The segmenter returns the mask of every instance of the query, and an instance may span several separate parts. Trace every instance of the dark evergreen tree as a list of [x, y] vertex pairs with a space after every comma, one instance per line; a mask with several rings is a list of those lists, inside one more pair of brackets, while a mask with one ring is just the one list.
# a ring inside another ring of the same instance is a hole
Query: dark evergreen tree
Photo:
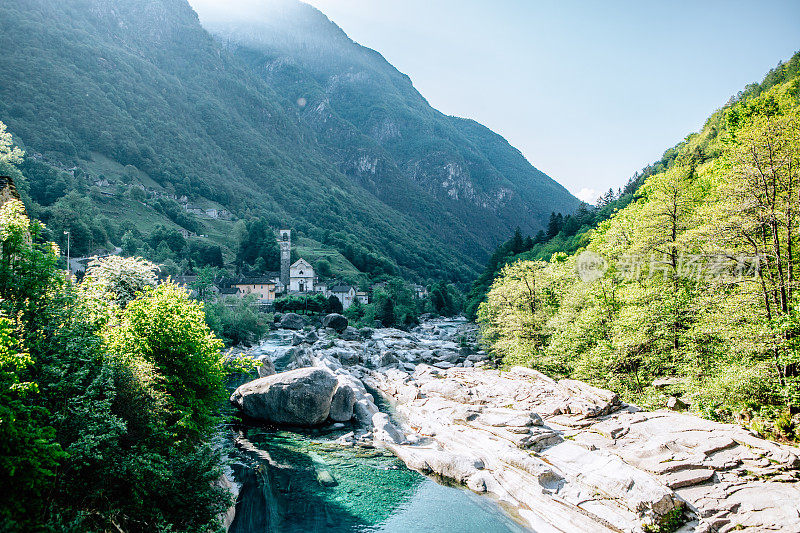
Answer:
[[334, 295], [328, 296], [326, 308], [327, 313], [343, 313], [344, 309], [342, 304], [338, 297]]

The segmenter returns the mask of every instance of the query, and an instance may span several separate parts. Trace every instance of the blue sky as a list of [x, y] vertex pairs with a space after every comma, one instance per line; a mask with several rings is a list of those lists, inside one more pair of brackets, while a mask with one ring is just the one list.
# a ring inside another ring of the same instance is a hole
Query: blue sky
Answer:
[[770, 68], [800, 49], [800, 1], [663, 1], [385, 0], [308, 0], [342, 28], [357, 42], [381, 52], [394, 66], [409, 75], [417, 88], [435, 108], [449, 114], [476, 119], [507, 138], [535, 165], [585, 200], [593, 200], [601, 191], [622, 186], [635, 171], [660, 157], [663, 151], [701, 127], [706, 118], [748, 83], [761, 79]]

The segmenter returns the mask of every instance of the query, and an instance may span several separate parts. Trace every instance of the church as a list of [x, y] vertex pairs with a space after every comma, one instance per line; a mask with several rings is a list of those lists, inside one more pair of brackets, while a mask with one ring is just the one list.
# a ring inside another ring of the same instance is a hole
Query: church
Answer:
[[289, 292], [315, 292], [316, 281], [314, 269], [311, 264], [304, 259], [300, 258], [290, 266], [289, 283]]
[[280, 267], [281, 265], [279, 291], [284, 294], [291, 293], [298, 293], [317, 292], [316, 288], [318, 280], [311, 264], [303, 258], [301, 258], [291, 264], [291, 230], [287, 229], [281, 229], [278, 235], [278, 239], [280, 250]]

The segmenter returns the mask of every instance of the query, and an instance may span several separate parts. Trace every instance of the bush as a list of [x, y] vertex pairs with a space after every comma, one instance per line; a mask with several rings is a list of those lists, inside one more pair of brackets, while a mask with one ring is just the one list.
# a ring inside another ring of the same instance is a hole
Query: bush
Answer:
[[230, 495], [212, 483], [220, 474], [220, 458], [206, 443], [216, 426], [218, 401], [224, 396], [220, 344], [204, 324], [201, 304], [190, 301], [186, 293], [171, 284], [152, 288], [150, 266], [140, 261], [115, 258], [96, 265], [86, 286], [78, 292], [57, 267], [58, 259], [52, 244], [42, 243], [38, 226], [29, 222], [18, 202], [8, 202], [0, 211], [0, 526], [3, 531], [61, 530], [104, 531], [205, 530], [216, 527], [216, 516], [229, 505]]
[[230, 296], [205, 304], [205, 315], [208, 326], [224, 341], [226, 345], [253, 344], [261, 339], [267, 332], [271, 317], [259, 311], [254, 296], [242, 298]]
[[112, 351], [126, 363], [146, 375], [145, 380], [154, 397], [164, 398], [162, 418], [159, 423], [179, 440], [195, 440], [208, 433], [218, 421], [217, 412], [218, 403], [225, 395], [223, 364], [221, 354], [222, 342], [214, 336], [206, 324], [202, 304], [191, 300], [186, 290], [171, 284], [162, 284], [129, 303], [124, 311], [119, 325], [109, 333]]

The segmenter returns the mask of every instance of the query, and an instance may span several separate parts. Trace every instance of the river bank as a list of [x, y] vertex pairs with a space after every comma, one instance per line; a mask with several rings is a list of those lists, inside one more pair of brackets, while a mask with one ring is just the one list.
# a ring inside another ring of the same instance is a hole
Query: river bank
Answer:
[[[571, 380], [556, 381], [529, 369], [516, 368], [504, 373], [490, 368], [483, 353], [474, 348], [475, 326], [463, 321], [441, 320], [426, 323], [409, 333], [391, 329], [366, 330], [347, 340], [330, 329], [311, 332], [277, 332], [276, 337], [292, 341], [295, 346], [254, 350], [253, 355], [279, 364], [278, 371], [312, 366], [329, 369], [339, 383], [354, 389], [353, 428], [336, 438], [340, 446], [355, 449], [383, 445], [412, 469], [428, 474], [436, 474], [501, 501], [533, 531], [641, 531], [684, 520], [683, 531], [727, 531], [735, 529], [800, 531], [798, 472], [800, 465], [795, 449], [764, 440], [739, 427], [711, 422], [691, 415], [664, 410], [647, 412], [621, 402], [614, 393]], [[389, 417], [380, 403], [370, 391], [379, 391], [393, 406]]]

